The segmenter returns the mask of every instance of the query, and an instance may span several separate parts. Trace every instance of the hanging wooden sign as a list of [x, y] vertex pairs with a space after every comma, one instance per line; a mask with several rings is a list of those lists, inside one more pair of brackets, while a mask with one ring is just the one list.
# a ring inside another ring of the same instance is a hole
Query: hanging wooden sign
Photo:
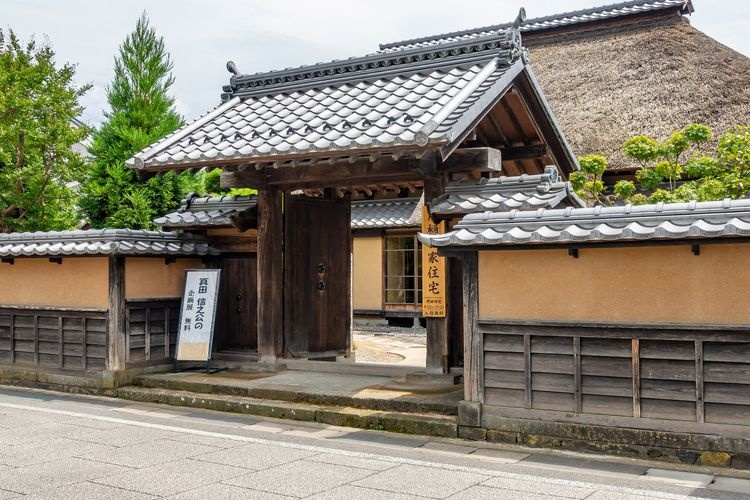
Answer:
[[211, 348], [213, 336], [219, 285], [220, 269], [190, 269], [186, 271], [185, 283], [176, 348], [176, 361], [203, 361], [210, 362]]
[[[427, 317], [446, 317], [446, 271], [445, 258], [438, 255], [437, 248], [422, 246], [422, 316]], [[430, 218], [427, 207], [423, 205], [422, 212], [422, 234], [443, 234], [446, 230], [446, 221], [436, 223]]]

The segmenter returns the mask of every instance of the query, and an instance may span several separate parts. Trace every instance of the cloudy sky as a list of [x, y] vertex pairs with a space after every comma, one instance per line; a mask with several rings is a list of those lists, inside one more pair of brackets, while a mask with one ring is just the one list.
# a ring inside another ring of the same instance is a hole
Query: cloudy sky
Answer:
[[[376, 1], [336, 0], [233, 1], [203, 0], [0, 0], [0, 27], [11, 28], [25, 40], [30, 36], [47, 37], [55, 49], [58, 61], [76, 63], [79, 83], [91, 83], [95, 86], [84, 99], [84, 120], [92, 124], [99, 122], [106, 107], [106, 87], [113, 75], [113, 58], [125, 36], [133, 29], [140, 13], [145, 10], [173, 57], [176, 82], [173, 89], [179, 111], [189, 119], [197, 117], [218, 103], [222, 85], [228, 82], [229, 75], [225, 68], [226, 60], [234, 60], [242, 73], [251, 73], [365, 54], [374, 51], [380, 43], [473, 27], [512, 21], [520, 6], [524, 6], [530, 18], [609, 3], [616, 0], [472, 0], [461, 2], [442, 0], [380, 0]], [[691, 18], [695, 26], [721, 42], [750, 57], [750, 2], [743, 0], [693, 0], [696, 11]]]

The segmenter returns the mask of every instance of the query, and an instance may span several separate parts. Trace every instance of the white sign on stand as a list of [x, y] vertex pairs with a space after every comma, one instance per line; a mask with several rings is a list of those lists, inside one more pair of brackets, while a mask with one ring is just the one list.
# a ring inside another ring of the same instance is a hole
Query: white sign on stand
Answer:
[[220, 269], [187, 269], [186, 274], [177, 341], [175, 361], [203, 361], [210, 362], [211, 349], [213, 336], [219, 285]]

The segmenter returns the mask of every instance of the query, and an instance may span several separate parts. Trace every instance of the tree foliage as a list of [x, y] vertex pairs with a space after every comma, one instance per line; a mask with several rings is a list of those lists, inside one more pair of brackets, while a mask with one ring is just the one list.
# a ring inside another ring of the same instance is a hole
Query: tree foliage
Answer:
[[106, 91], [111, 110], [105, 114], [106, 120], [94, 134], [90, 151], [95, 158], [83, 191], [81, 206], [93, 227], [151, 228], [154, 217], [174, 210], [195, 181], [190, 174], [176, 175], [172, 173], [142, 181], [135, 171], [126, 167], [124, 161], [142, 149], [180, 127], [184, 119], [174, 110], [174, 98], [168, 94], [174, 80], [172, 74], [173, 64], [162, 37], [158, 36], [144, 13], [138, 20], [134, 31], [126, 37], [115, 60], [113, 81]]
[[90, 87], [74, 85], [75, 66], [67, 64], [58, 68], [55, 63], [53, 49], [48, 43], [38, 44], [32, 39], [24, 45], [11, 30], [4, 32], [0, 29], [0, 232], [71, 229], [77, 224], [76, 193], [69, 185], [81, 176], [84, 164], [83, 158], [72, 150], [71, 146], [85, 138], [88, 131], [72, 122], [82, 110], [78, 100]]
[[714, 151], [707, 151], [706, 146], [713, 137], [713, 132], [708, 126], [701, 124], [691, 124], [673, 133], [662, 143], [643, 135], [634, 137], [624, 142], [623, 149], [626, 156], [641, 166], [635, 175], [636, 182], [621, 180], [615, 184], [610, 195], [605, 194], [604, 186], [593, 185], [597, 192], [592, 192], [592, 184], [582, 183], [578, 178], [586, 175], [588, 164], [592, 155], [579, 159], [581, 172], [571, 176], [571, 183], [578, 194], [590, 202], [610, 204], [622, 200], [627, 203], [638, 204], [662, 202], [705, 201], [727, 198], [737, 199], [746, 197], [750, 192], [750, 124], [738, 126], [722, 135]]

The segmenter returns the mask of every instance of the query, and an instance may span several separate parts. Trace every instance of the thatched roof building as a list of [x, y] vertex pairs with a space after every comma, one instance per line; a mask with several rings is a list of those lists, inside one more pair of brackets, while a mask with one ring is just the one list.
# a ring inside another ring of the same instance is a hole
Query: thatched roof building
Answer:
[[[525, 44], [529, 49], [532, 66], [572, 148], [578, 156], [594, 152], [608, 156], [612, 168], [635, 167], [622, 155], [621, 147], [625, 139], [644, 133], [660, 140], [691, 122], [705, 122], [719, 134], [738, 124], [750, 121], [750, 59], [711, 38], [691, 25], [688, 17], [693, 11], [692, 1], [679, 0], [643, 1], [639, 0], [528, 20], [522, 28]], [[508, 25], [498, 25], [383, 45], [380, 50], [389, 51], [479, 36]]]

